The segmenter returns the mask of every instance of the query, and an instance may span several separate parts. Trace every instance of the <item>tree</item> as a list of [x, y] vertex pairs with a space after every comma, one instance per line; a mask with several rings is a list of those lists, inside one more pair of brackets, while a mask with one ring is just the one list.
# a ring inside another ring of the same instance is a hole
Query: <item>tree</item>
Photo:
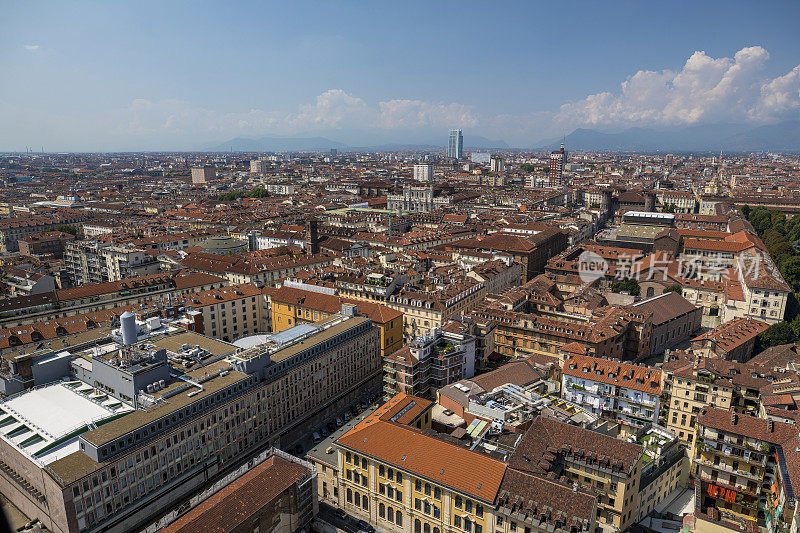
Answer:
[[668, 287], [663, 290], [663, 293], [672, 292], [674, 292], [680, 295], [682, 295], [682, 286], [678, 284], [675, 284]]
[[786, 322], [779, 322], [771, 326], [757, 337], [757, 344], [761, 350], [774, 346], [776, 346], [793, 343], [797, 340], [797, 336], [794, 330], [790, 324]]
[[676, 208], [675, 204], [668, 204], [663, 207], [662, 212], [667, 213], [675, 213], [676, 209]]
[[618, 293], [625, 292], [633, 296], [640, 296], [640, 287], [638, 281], [634, 279], [627, 279], [625, 280], [613, 280], [611, 286], [612, 292]]
[[800, 316], [796, 316], [790, 323], [791, 328], [794, 332], [796, 338], [800, 339]]
[[743, 216], [749, 220], [749, 216], [752, 209], [751, 208], [749, 205], [744, 205], [741, 209]]
[[766, 230], [771, 228], [772, 222], [772, 218], [770, 212], [763, 206], [758, 206], [751, 212], [749, 220], [759, 235], [762, 235]]
[[774, 244], [779, 242], [786, 241], [786, 237], [781, 233], [774, 229], [770, 228], [765, 230], [762, 236], [762, 240], [766, 246], [770, 246]]
[[70, 225], [61, 224], [56, 226], [56, 230], [64, 233], [68, 233], [73, 235], [77, 235], [77, 228], [71, 225]]
[[793, 292], [800, 292], [800, 256], [794, 256], [788, 258], [781, 264], [780, 271], [784, 279], [792, 288]]

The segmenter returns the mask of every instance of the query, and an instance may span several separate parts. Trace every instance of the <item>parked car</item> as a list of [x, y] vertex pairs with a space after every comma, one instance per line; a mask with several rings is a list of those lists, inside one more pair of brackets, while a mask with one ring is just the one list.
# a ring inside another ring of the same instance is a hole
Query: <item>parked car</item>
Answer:
[[318, 432], [314, 432], [313, 435], [313, 440], [314, 444], [318, 444], [321, 440], [321, 437], [319, 433]]
[[338, 507], [335, 511], [335, 515], [339, 518], [343, 520], [345, 520], [347, 518], [347, 514], [343, 509], [339, 508]]
[[347, 412], [345, 412], [344, 415], [344, 423], [349, 422], [350, 418], [350, 414]]
[[341, 418], [337, 417], [336, 421], [336, 425], [339, 427], [341, 427], [343, 424], [343, 422]]
[[374, 533], [375, 531], [374, 527], [365, 521], [363, 520], [359, 520], [356, 524], [359, 530], [364, 531], [367, 533]]
[[326, 427], [329, 432], [332, 433], [336, 430], [336, 427], [333, 421], [329, 422], [328, 422]]
[[328, 429], [323, 426], [320, 430], [322, 437], [327, 437], [329, 434]]

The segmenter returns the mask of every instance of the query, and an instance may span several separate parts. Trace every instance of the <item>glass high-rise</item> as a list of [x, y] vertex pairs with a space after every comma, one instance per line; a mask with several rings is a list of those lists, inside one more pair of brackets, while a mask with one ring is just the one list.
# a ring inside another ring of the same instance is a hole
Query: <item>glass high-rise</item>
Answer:
[[456, 159], [461, 159], [463, 155], [463, 139], [462, 130], [458, 129], [451, 129], [449, 133], [448, 151], [447, 154], [449, 158]]

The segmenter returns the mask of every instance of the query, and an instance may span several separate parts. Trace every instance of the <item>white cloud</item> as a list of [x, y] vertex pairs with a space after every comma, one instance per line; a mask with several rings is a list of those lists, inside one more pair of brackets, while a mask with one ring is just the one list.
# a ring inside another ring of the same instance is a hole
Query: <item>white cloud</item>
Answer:
[[343, 130], [347, 129], [368, 130], [400, 130], [424, 127], [438, 127], [445, 128], [455, 125], [470, 127], [478, 125], [481, 120], [470, 107], [455, 103], [447, 104], [403, 99], [383, 101], [373, 105], [340, 89], [330, 89], [317, 96], [313, 103], [301, 105], [296, 112], [282, 113], [255, 109], [234, 113], [220, 113], [191, 105], [186, 101], [136, 99], [124, 109], [118, 123], [122, 125], [118, 130], [138, 135], [170, 133], [200, 132], [222, 134], [288, 134], [319, 130]]
[[25, 50], [32, 52], [38, 51], [40, 49], [40, 45], [25, 44], [23, 47]]
[[555, 124], [563, 127], [578, 126], [681, 125], [721, 122], [766, 122], [796, 115], [800, 107], [800, 67], [785, 75], [774, 79], [763, 79], [759, 74], [770, 57], [768, 52], [759, 46], [741, 48], [733, 57], [712, 58], [703, 51], [694, 52], [679, 71], [639, 71], [622, 83], [620, 93], [604, 92], [587, 96], [584, 100], [562, 105], [555, 117]]
[[[351, 134], [368, 144], [362, 133], [374, 133], [376, 138], [412, 139], [444, 132], [451, 127], [462, 127], [469, 132], [507, 141], [514, 146], [528, 146], [541, 139], [567, 133], [576, 127], [660, 126], [736, 122], [759, 124], [800, 117], [800, 66], [782, 75], [773, 78], [762, 76], [770, 55], [763, 47], [744, 47], [731, 57], [714, 58], [701, 51], [694, 52], [677, 70], [640, 70], [621, 83], [619, 90], [590, 94], [580, 101], [567, 103], [553, 111], [507, 114], [480, 113], [471, 106], [456, 102], [442, 102], [400, 98], [370, 101], [341, 89], [329, 89], [291, 111], [279, 111], [257, 108], [230, 112], [201, 106], [184, 100], [138, 98], [113, 110], [89, 112], [65, 109], [49, 112], [22, 102], [0, 102], [0, 123], [12, 123], [20, 126], [0, 134], [0, 147], [17, 147], [31, 142], [60, 147], [80, 137], [83, 149], [107, 147], [183, 148], [221, 141], [238, 136], [329, 134], [339, 131], [344, 138]], [[42, 53], [38, 44], [23, 45], [32, 53]]]

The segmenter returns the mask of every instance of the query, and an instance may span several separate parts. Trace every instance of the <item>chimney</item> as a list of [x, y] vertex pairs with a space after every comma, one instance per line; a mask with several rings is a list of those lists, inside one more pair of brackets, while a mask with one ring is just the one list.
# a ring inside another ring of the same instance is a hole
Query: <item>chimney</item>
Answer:
[[774, 432], [774, 422], [772, 419], [768, 419], [767, 422], [767, 432], [770, 433]]
[[731, 413], [731, 423], [735, 426], [738, 420], [738, 415], [735, 413]]

